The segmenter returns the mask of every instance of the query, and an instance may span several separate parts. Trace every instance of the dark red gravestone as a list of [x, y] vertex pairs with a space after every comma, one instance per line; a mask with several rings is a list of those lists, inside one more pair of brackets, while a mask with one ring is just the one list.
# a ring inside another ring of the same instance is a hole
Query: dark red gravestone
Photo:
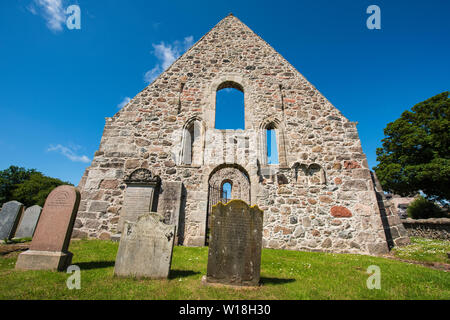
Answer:
[[64, 270], [71, 262], [73, 254], [68, 251], [71, 236], [80, 200], [80, 194], [78, 190], [71, 186], [64, 185], [56, 188], [51, 192], [47, 198], [34, 234], [31, 245], [29, 250], [19, 255], [16, 265], [16, 269], [35, 270]]

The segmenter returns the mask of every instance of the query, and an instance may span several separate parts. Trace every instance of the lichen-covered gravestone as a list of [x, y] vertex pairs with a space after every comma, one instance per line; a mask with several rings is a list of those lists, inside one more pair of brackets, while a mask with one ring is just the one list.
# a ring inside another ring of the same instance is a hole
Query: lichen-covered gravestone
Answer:
[[140, 278], [150, 278], [154, 279], [167, 278], [169, 274], [174, 243], [175, 231], [175, 225], [168, 225], [163, 223], [163, 217], [156, 213], [151, 212], [146, 214], [141, 215], [136, 222], [125, 221], [120, 242], [115, 264], [114, 274], [118, 276], [126, 276]]
[[11, 202], [4, 203], [1, 211], [0, 212], [0, 240], [9, 239], [13, 237], [15, 233], [21, 217], [23, 212], [23, 204], [17, 201], [9, 201]]
[[29, 238], [33, 237], [34, 232], [38, 222], [42, 209], [43, 208], [37, 205], [34, 205], [34, 206], [27, 208], [24, 213], [21, 220], [18, 228], [15, 235], [15, 238]]
[[260, 277], [261, 253], [262, 241], [263, 211], [256, 206], [251, 207], [241, 200], [232, 200], [225, 205], [220, 202], [213, 207], [211, 218], [211, 230], [206, 281], [208, 283], [216, 283], [235, 286], [255, 286], [259, 285]]
[[70, 265], [73, 254], [68, 251], [71, 236], [80, 200], [80, 194], [78, 190], [71, 186], [64, 185], [56, 188], [51, 192], [47, 198], [34, 234], [32, 242], [29, 250], [19, 255], [16, 265], [16, 269], [31, 270], [64, 270]]

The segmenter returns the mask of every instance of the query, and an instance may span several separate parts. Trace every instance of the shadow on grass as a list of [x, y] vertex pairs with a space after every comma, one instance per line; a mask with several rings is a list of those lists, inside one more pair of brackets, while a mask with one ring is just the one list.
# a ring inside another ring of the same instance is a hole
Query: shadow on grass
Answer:
[[167, 278], [172, 279], [186, 277], [188, 277], [194, 275], [200, 274], [200, 272], [197, 272], [189, 270], [170, 270], [169, 277]]
[[295, 279], [291, 279], [273, 278], [261, 277], [260, 282], [264, 285], [268, 284], [279, 285], [293, 282], [297, 281]]
[[114, 267], [115, 263], [115, 261], [95, 261], [93, 262], [86, 262], [74, 263], [82, 270], [100, 269], [103, 268]]

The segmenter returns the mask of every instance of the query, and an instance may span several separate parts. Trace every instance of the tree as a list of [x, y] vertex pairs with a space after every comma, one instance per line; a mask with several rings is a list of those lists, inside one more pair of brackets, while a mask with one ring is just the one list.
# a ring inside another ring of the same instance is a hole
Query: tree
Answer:
[[376, 152], [379, 163], [374, 169], [384, 190], [404, 196], [415, 194], [422, 191], [428, 199], [444, 201], [450, 199], [450, 125], [449, 121], [450, 105], [449, 91], [446, 91], [416, 105], [409, 111], [404, 111], [400, 118], [393, 122], [388, 124], [384, 131], [385, 137], [382, 141], [382, 148], [378, 148]]
[[0, 203], [4, 203], [12, 200], [16, 200], [22, 203], [27, 207], [37, 204], [38, 205], [43, 206], [48, 195], [55, 187], [62, 185], [71, 185], [70, 183], [46, 176], [34, 169], [26, 170], [28, 169], [12, 166], [11, 167], [0, 172]]
[[0, 204], [13, 200], [12, 197], [12, 191], [14, 190], [15, 186], [29, 179], [32, 173], [37, 172], [33, 169], [29, 170], [20, 167], [14, 166], [10, 166], [9, 168], [2, 171], [0, 171]]

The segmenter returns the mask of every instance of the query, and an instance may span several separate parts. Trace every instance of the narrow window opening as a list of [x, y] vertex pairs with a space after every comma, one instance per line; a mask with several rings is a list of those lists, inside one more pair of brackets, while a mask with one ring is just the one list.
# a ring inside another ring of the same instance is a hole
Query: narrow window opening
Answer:
[[215, 128], [223, 130], [230, 129], [230, 130], [245, 129], [245, 114], [244, 93], [242, 87], [236, 83], [227, 82], [218, 87], [216, 94]]
[[232, 187], [230, 183], [228, 182], [227, 182], [223, 184], [222, 189], [222, 197], [224, 201], [225, 202], [229, 202], [227, 201], [231, 199], [231, 193]]
[[278, 153], [277, 139], [276, 134], [276, 130], [273, 128], [268, 128], [266, 131], [266, 135], [267, 141], [266, 139], [267, 152], [266, 157], [267, 155], [267, 163], [270, 164], [279, 164]]
[[195, 161], [195, 154], [199, 152], [199, 145], [198, 147], [200, 132], [200, 127], [197, 122], [193, 122], [190, 126], [185, 129], [184, 143], [183, 148], [183, 163], [187, 165], [192, 165]]

